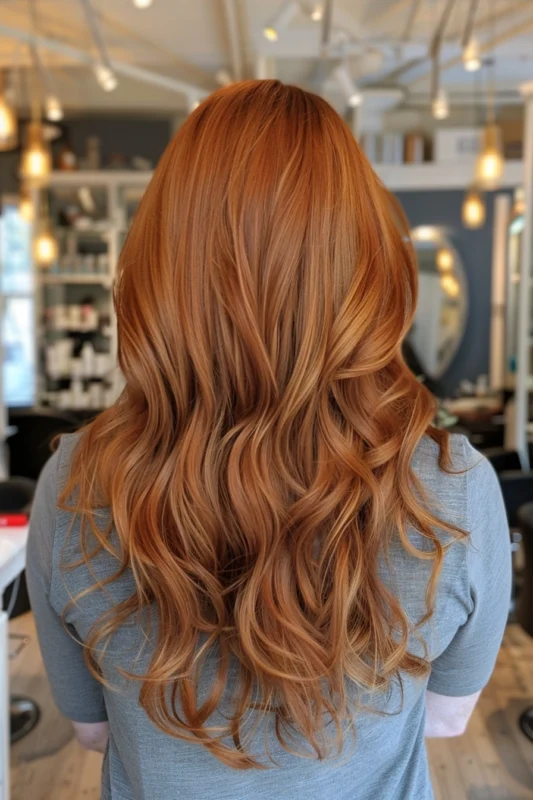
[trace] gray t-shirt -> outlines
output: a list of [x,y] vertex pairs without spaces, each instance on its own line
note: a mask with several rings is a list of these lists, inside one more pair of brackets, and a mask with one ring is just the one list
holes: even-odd
[[[120,676],[117,667],[140,673],[148,665],[152,648],[141,623],[131,621],[117,632],[107,650],[101,667],[111,689],[97,682],[85,667],[82,644],[93,624],[116,602],[131,595],[135,585],[129,571],[103,591],[87,592],[68,607],[65,619],[71,633],[66,631],[60,618],[69,600],[95,584],[86,565],[61,571],[60,562],[71,563],[80,557],[79,530],[71,515],[56,508],[56,498],[66,479],[77,436],[63,436],[60,447],[42,471],[32,512],[28,551],[27,578],[43,656],[56,702],[66,717],[79,722],[109,721],[110,737],[103,770],[102,793],[103,800],[310,800],[429,800],[433,798],[424,739],[425,689],[447,696],[466,696],[483,688],[491,675],[508,613],[511,575],[509,533],[498,481],[489,463],[460,436],[452,437],[453,465],[458,474],[443,473],[437,465],[437,447],[429,438],[420,442],[413,467],[433,499],[436,512],[471,532],[470,544],[454,543],[446,552],[438,589],[435,614],[421,631],[433,665],[428,681],[404,677],[403,690],[395,683],[386,697],[359,698],[385,714],[358,712],[355,717],[356,743],[349,740],[341,757],[321,762],[288,754],[271,734],[268,746],[278,765],[262,770],[235,771],[218,761],[202,746],[170,738],[154,726],[138,703],[139,683]],[[409,556],[399,542],[393,542],[389,563],[382,575],[413,621],[418,621],[425,611],[425,592],[430,564]],[[102,552],[91,561],[91,568],[100,580],[111,575],[118,565],[112,555]],[[204,677],[207,686],[213,677],[216,655],[206,661]],[[264,736],[260,727],[254,740],[255,752],[264,752]],[[413,637],[411,649],[421,654],[423,645]],[[414,530],[410,535],[418,545],[423,541]]]

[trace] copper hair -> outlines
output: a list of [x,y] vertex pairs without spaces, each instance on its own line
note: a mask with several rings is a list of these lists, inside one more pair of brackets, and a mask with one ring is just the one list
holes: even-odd
[[[138,210],[119,260],[115,297],[119,336],[119,362],[127,384],[119,400],[87,427],[78,444],[60,503],[80,518],[83,559],[88,563],[105,548],[118,559],[113,581],[130,569],[136,591],[96,624],[85,643],[89,653],[98,652],[121,625],[141,611],[157,610],[157,634],[148,670],[141,679],[140,703],[154,723],[167,734],[199,742],[236,769],[258,767],[261,761],[248,748],[244,720],[253,706],[287,747],[294,747],[293,731],[319,759],[331,752],[330,730],[339,749],[351,720],[350,687],[383,692],[403,674],[421,678],[429,672],[428,660],[409,647],[416,627],[380,576],[379,561],[394,536],[412,557],[431,561],[425,620],[431,616],[444,549],[438,528],[457,540],[465,534],[435,517],[410,464],[424,435],[439,444],[441,466],[449,464],[448,435],[431,427],[436,403],[407,368],[401,356],[401,343],[412,323],[417,297],[417,271],[404,217],[373,171],[346,124],[322,98],[275,81],[249,81],[218,90],[187,118],[164,153]],[[200,704],[197,691],[208,652],[216,652],[218,678]],[[231,687],[234,708],[223,728],[210,726],[210,717]],[[97,510],[109,507],[119,548],[112,546],[111,527],[99,528]],[[238,665],[238,684],[230,687],[229,664]],[[424,548],[414,546],[410,529],[423,535]]]

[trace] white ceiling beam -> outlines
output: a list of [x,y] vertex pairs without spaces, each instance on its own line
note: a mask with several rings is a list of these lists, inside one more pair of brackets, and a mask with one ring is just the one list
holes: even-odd
[[[488,54],[492,52],[494,48],[504,43],[532,30],[533,28],[533,16],[504,31],[490,40],[480,44],[479,48],[481,55]],[[462,54],[441,63],[440,68],[441,73],[462,63]],[[411,88],[426,80],[427,73],[418,76],[406,84]]]
[[[188,95],[193,94],[200,99],[205,97],[210,93],[205,88],[184,80],[177,79],[118,60],[110,59],[110,65],[115,73],[131,79],[161,87],[169,91]],[[0,23],[0,36],[5,36],[14,40],[59,54],[68,59],[82,64],[92,68],[97,61],[91,53],[77,48],[56,39],[38,35],[34,35],[29,31],[17,28]]]

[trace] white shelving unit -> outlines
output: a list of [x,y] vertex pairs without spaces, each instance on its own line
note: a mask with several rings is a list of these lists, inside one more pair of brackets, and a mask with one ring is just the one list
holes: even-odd
[[[97,409],[88,390],[91,383],[98,381],[104,386],[95,393],[102,398],[101,408],[113,400],[121,390],[122,378],[116,365],[117,333],[112,294],[119,254],[135,208],[151,177],[152,172],[114,171],[53,172],[48,188],[52,230],[59,244],[60,254],[58,262],[47,271],[38,269],[36,301],[36,332],[40,366],[38,372],[38,396],[40,401],[69,410]],[[50,373],[44,353],[59,341],[72,339],[72,347],[79,360],[79,351],[85,341],[90,341],[95,351],[104,356],[108,353],[109,369],[79,372],[79,363],[75,364],[77,375],[62,364]],[[98,325],[91,326],[68,318],[57,323],[52,317],[61,309],[67,317],[70,307],[81,303],[85,296],[92,299],[98,314]],[[79,192],[86,189],[95,201],[94,219],[79,226],[66,224],[68,207],[81,206]],[[71,391],[75,380],[83,383],[82,402]],[[76,363],[67,355],[68,364]],[[93,264],[87,268],[87,259]]]
[[[460,161],[440,162],[430,162],[418,164],[373,164],[373,168],[387,188],[393,191],[425,190],[430,191],[461,189],[466,189],[472,182],[475,164],[474,160],[465,159]],[[514,188],[523,184],[524,178],[524,163],[520,160],[506,162],[505,169],[501,184],[504,188]]]

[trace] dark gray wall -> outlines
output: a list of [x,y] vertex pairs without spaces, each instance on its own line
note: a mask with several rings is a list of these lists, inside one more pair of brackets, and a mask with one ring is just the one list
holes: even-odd
[[[103,166],[105,166],[113,153],[122,153],[129,162],[133,156],[142,156],[151,160],[154,167],[171,138],[171,122],[169,118],[135,118],[119,115],[115,118],[94,116],[67,120],[63,126],[64,135],[53,144],[54,164],[65,141],[69,141],[78,156],[83,157],[86,151],[86,139],[90,136],[99,136]],[[17,193],[19,188],[18,174],[20,154],[18,150],[6,153],[0,153],[0,195]]]
[[65,137],[54,145],[54,154],[58,153],[66,137],[77,155],[83,157],[86,151],[86,139],[91,136],[96,136],[100,139],[102,162],[104,168],[112,154],[119,153],[125,156],[128,162],[135,156],[141,156],[150,160],[154,168],[171,137],[171,124],[169,118],[149,118],[143,119],[118,116],[116,118],[95,116],[69,120],[65,125]]
[[486,197],[487,215],[484,227],[477,230],[468,230],[463,227],[461,220],[462,190],[440,191],[406,191],[397,193],[411,226],[428,225],[443,226],[448,229],[451,239],[462,260],[467,277],[469,296],[469,310],[464,338],[454,360],[440,382],[439,394],[452,394],[462,379],[475,380],[479,374],[488,373],[489,366],[492,238],[494,195],[489,193]]

